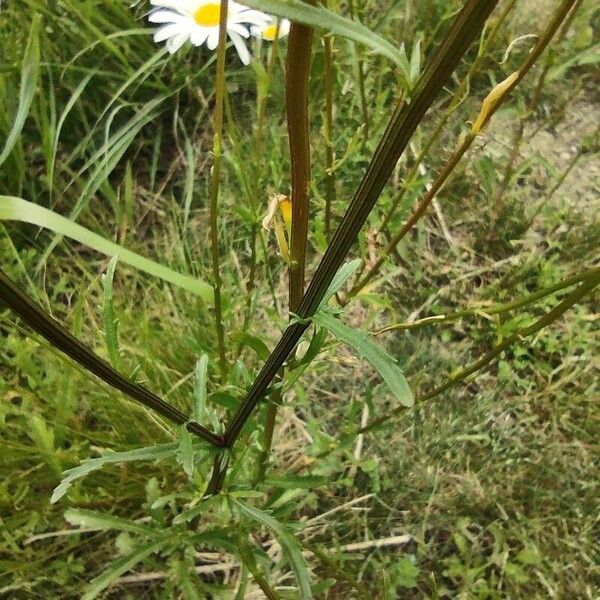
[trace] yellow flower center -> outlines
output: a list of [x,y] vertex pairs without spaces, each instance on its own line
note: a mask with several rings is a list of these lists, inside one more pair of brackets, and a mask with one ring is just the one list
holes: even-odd
[[219,25],[220,21],[220,3],[216,2],[213,2],[202,5],[194,14],[194,20],[199,26],[208,27],[214,27]]
[[272,24],[265,27],[262,31],[262,36],[265,40],[270,41],[274,41],[277,33],[277,26],[276,24]]

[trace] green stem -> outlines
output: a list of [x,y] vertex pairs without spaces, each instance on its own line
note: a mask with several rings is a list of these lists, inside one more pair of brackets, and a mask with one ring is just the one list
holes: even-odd
[[219,245],[218,218],[220,180],[222,157],[224,100],[225,92],[225,54],[227,30],[228,0],[221,0],[220,13],[220,24],[216,72],[213,153],[214,159],[211,179],[209,184],[210,212],[211,259],[213,275],[215,304],[214,308],[219,360],[220,377],[223,384],[227,381],[228,366],[226,354],[221,292],[222,284]]
[[460,310],[450,314],[430,316],[411,323],[401,323],[389,326],[375,332],[371,335],[378,335],[392,331],[403,330],[413,330],[432,323],[437,323],[452,322],[468,316],[474,316],[481,315],[488,316],[506,313],[529,305],[539,300],[596,275],[600,275],[600,267],[596,267],[576,274],[553,285],[508,303],[497,304],[487,307]]
[[547,47],[561,24],[566,19],[577,0],[563,0],[534,47],[521,67],[491,105],[485,106],[476,121],[477,125],[469,132],[446,162],[431,189],[423,196],[416,209],[397,234],[391,238],[387,246],[379,258],[369,271],[356,282],[345,301],[359,293],[377,274],[388,256],[394,251],[400,242],[425,213],[430,204],[451,175],[461,159],[471,146],[473,142],[493,115],[508,97],[517,84],[524,78],[540,55]]
[[[479,359],[452,376],[443,384],[426,394],[417,398],[418,402],[423,402],[431,399],[441,394],[481,369],[497,358],[514,343],[524,338],[535,334],[558,319],[569,309],[576,304],[600,284],[600,272],[597,268],[582,284],[553,309],[532,324],[507,337]],[[399,407],[375,419],[362,428],[356,431],[355,435],[365,433],[384,424],[389,423],[392,418],[403,411],[405,407]]]
[[325,144],[326,148],[325,191],[325,235],[328,242],[331,235],[331,229],[332,207],[335,200],[335,184],[334,161],[333,136],[333,40],[332,36],[328,35],[323,38],[324,50],[324,75],[325,97]]

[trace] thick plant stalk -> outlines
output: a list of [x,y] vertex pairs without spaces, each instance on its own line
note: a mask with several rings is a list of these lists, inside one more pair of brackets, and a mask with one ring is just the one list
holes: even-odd
[[225,53],[227,30],[228,0],[221,0],[220,12],[219,39],[217,55],[213,147],[213,154],[214,160],[209,187],[210,205],[210,223],[211,257],[213,276],[215,328],[216,328],[220,375],[222,383],[226,383],[228,368],[225,345],[221,292],[222,284],[219,245],[218,222],[219,195],[222,153],[222,139],[224,104],[225,86]]
[[[306,256],[309,216],[310,162],[309,117],[308,111],[309,91],[309,82],[313,29],[298,23],[293,23],[290,30],[286,68],[286,94],[287,122],[290,152],[292,188],[292,221],[290,247],[289,306],[290,313],[296,313],[304,293]],[[316,3],[312,0],[310,4]]]
[[218,447],[225,446],[224,439],[195,422],[191,422],[186,415],[142,386],[127,379],[72,335],[26,294],[22,291],[0,270],[0,299],[32,329],[43,337],[59,350],[112,387],[122,392],[134,400],[155,411],[176,424],[185,425],[188,431]]
[[373,266],[354,285],[345,301],[359,293],[377,274],[388,256],[394,251],[400,242],[425,213],[428,207],[451,175],[455,168],[487,123],[517,85],[529,71],[541,54],[549,44],[562,22],[566,19],[574,5],[578,5],[578,0],[564,0],[557,10],[536,44],[519,70],[515,72],[494,88],[484,101],[480,112],[474,122],[470,132],[468,132],[453,153],[447,160],[433,185],[423,196],[415,210],[399,231],[390,240],[387,246]]
[[317,309],[329,285],[346,257],[348,252],[369,215],[413,133],[440,91],[447,81],[474,39],[480,32],[498,0],[468,0],[458,15],[416,87],[413,102],[398,108],[394,114],[360,185],[321,262],[297,312],[302,321],[296,321],[288,327],[253,384],[238,411],[227,428],[225,436],[228,447],[233,446],[247,420],[268,389],[281,367],[294,349],[309,325],[309,319]]
[[[313,28],[294,22],[290,29],[286,67],[286,96],[287,122],[291,164],[292,202],[292,218],[290,248],[289,283],[289,312],[295,314],[301,302],[304,293],[310,200],[310,160],[309,115],[309,83]],[[263,449],[259,458],[258,480],[264,478],[267,460],[271,449],[278,408],[282,396],[278,390],[271,393],[271,401],[267,409],[263,441]],[[310,4],[316,4],[315,0],[306,0]]]

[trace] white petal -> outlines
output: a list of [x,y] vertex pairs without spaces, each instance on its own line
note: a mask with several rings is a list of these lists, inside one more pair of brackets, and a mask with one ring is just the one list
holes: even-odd
[[290,31],[291,23],[288,19],[284,18],[280,20],[279,29],[279,38],[285,37],[290,34],[289,33]]
[[157,30],[154,34],[154,41],[158,43],[166,40],[177,35],[186,33],[181,28],[180,24],[169,24],[164,26]]
[[250,54],[243,39],[238,34],[234,32],[230,32],[229,35],[236,49],[241,60],[244,65],[248,65],[251,59]]
[[269,16],[259,11],[251,10],[247,10],[249,11],[244,11],[237,14],[232,17],[231,21],[237,23],[248,23],[253,24],[259,26],[263,26],[268,24],[272,20]]
[[174,37],[170,38],[167,42],[166,46],[169,52],[173,54],[179,50],[184,44],[188,38],[187,32],[186,34],[181,33]]
[[244,38],[246,38],[250,37],[250,35],[248,31],[245,27],[240,24],[234,23],[230,23],[227,27],[228,32],[232,32],[232,31],[238,34]]
[[208,31],[204,28],[197,27],[193,29],[190,35],[190,40],[193,45],[197,47],[201,46],[206,40],[208,36]]
[[181,14],[187,14],[188,16],[192,15],[194,11],[198,5],[198,0],[151,0],[151,4],[158,7],[163,8],[175,10]]
[[207,37],[207,47],[211,50],[215,50],[218,44],[219,38],[219,27],[216,27],[211,29],[211,30]]
[[186,17],[178,13],[168,10],[157,10],[149,15],[148,20],[152,23],[175,23],[180,22],[186,20]]

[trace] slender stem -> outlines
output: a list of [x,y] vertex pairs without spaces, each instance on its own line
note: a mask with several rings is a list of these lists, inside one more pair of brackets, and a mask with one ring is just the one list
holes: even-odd
[[507,303],[496,304],[488,307],[484,306],[480,308],[465,309],[444,315],[435,315],[412,322],[401,323],[388,326],[372,333],[372,335],[378,335],[392,331],[403,330],[413,330],[432,323],[448,322],[452,322],[465,317],[478,315],[489,316],[506,313],[531,304],[542,298],[546,297],[578,283],[600,273],[600,267],[596,267],[576,274],[553,285],[542,289],[526,296]]
[[325,135],[326,157],[325,184],[325,235],[328,242],[330,238],[331,232],[332,206],[335,200],[335,184],[333,136],[333,39],[331,35],[326,35],[323,40],[324,48],[324,75],[325,97]]
[[462,102],[465,93],[468,89],[470,82],[483,64],[487,56],[487,50],[496,36],[501,26],[514,7],[516,0],[510,0],[493,25],[475,60],[471,65],[466,75],[456,89],[450,102],[436,126],[433,132],[429,137],[405,178],[405,184],[384,216],[381,228],[386,233],[390,221],[403,198],[406,190],[410,188],[418,174],[420,166],[430,150],[443,131],[445,126],[454,112]]
[[[452,376],[444,383],[428,393],[418,398],[418,402],[423,402],[431,399],[446,391],[476,372],[482,369],[499,356],[514,343],[524,338],[535,334],[558,319],[569,309],[576,304],[596,287],[600,284],[600,272],[596,269],[594,274],[589,276],[582,284],[553,309],[532,324],[507,337],[482,356],[481,358]],[[390,421],[395,416],[404,410],[404,407],[399,407],[375,419],[365,426],[355,432],[356,435],[367,432]]]
[[127,379],[75,337],[40,307],[36,302],[20,289],[0,269],[0,299],[31,328],[56,348],[112,387],[122,392],[134,400],[155,411],[178,425],[185,425],[190,432],[216,446],[221,448],[225,445],[222,437],[217,435],[195,422],[190,422],[186,415],[144,387]]
[[326,291],[347,255],[374,206],[394,168],[415,130],[475,38],[480,32],[498,0],[468,0],[461,12],[457,15],[444,40],[438,47],[428,67],[417,85],[412,103],[403,105],[396,110],[389,124],[361,183],[330,243],[305,294],[297,312],[302,321],[296,321],[290,324],[263,367],[227,428],[225,435],[229,448],[235,443],[250,415],[264,396],[272,382],[310,324],[308,320],[316,311]]
[[[369,138],[370,120],[367,101],[366,98],[364,61],[359,54],[360,50],[355,44],[355,51],[357,55],[355,68],[356,70],[358,82],[360,103],[364,128],[364,133],[363,140],[367,140]],[[351,19],[355,19],[357,14],[354,0],[348,0],[348,5]]]
[[228,0],[221,0],[220,12],[219,39],[217,51],[214,122],[213,153],[214,162],[209,186],[210,210],[211,263],[213,272],[215,325],[217,337],[220,375],[223,384],[227,381],[228,366],[226,354],[221,292],[222,284],[219,245],[218,217],[220,181],[222,154],[222,142],[225,84],[225,56],[227,29]]

